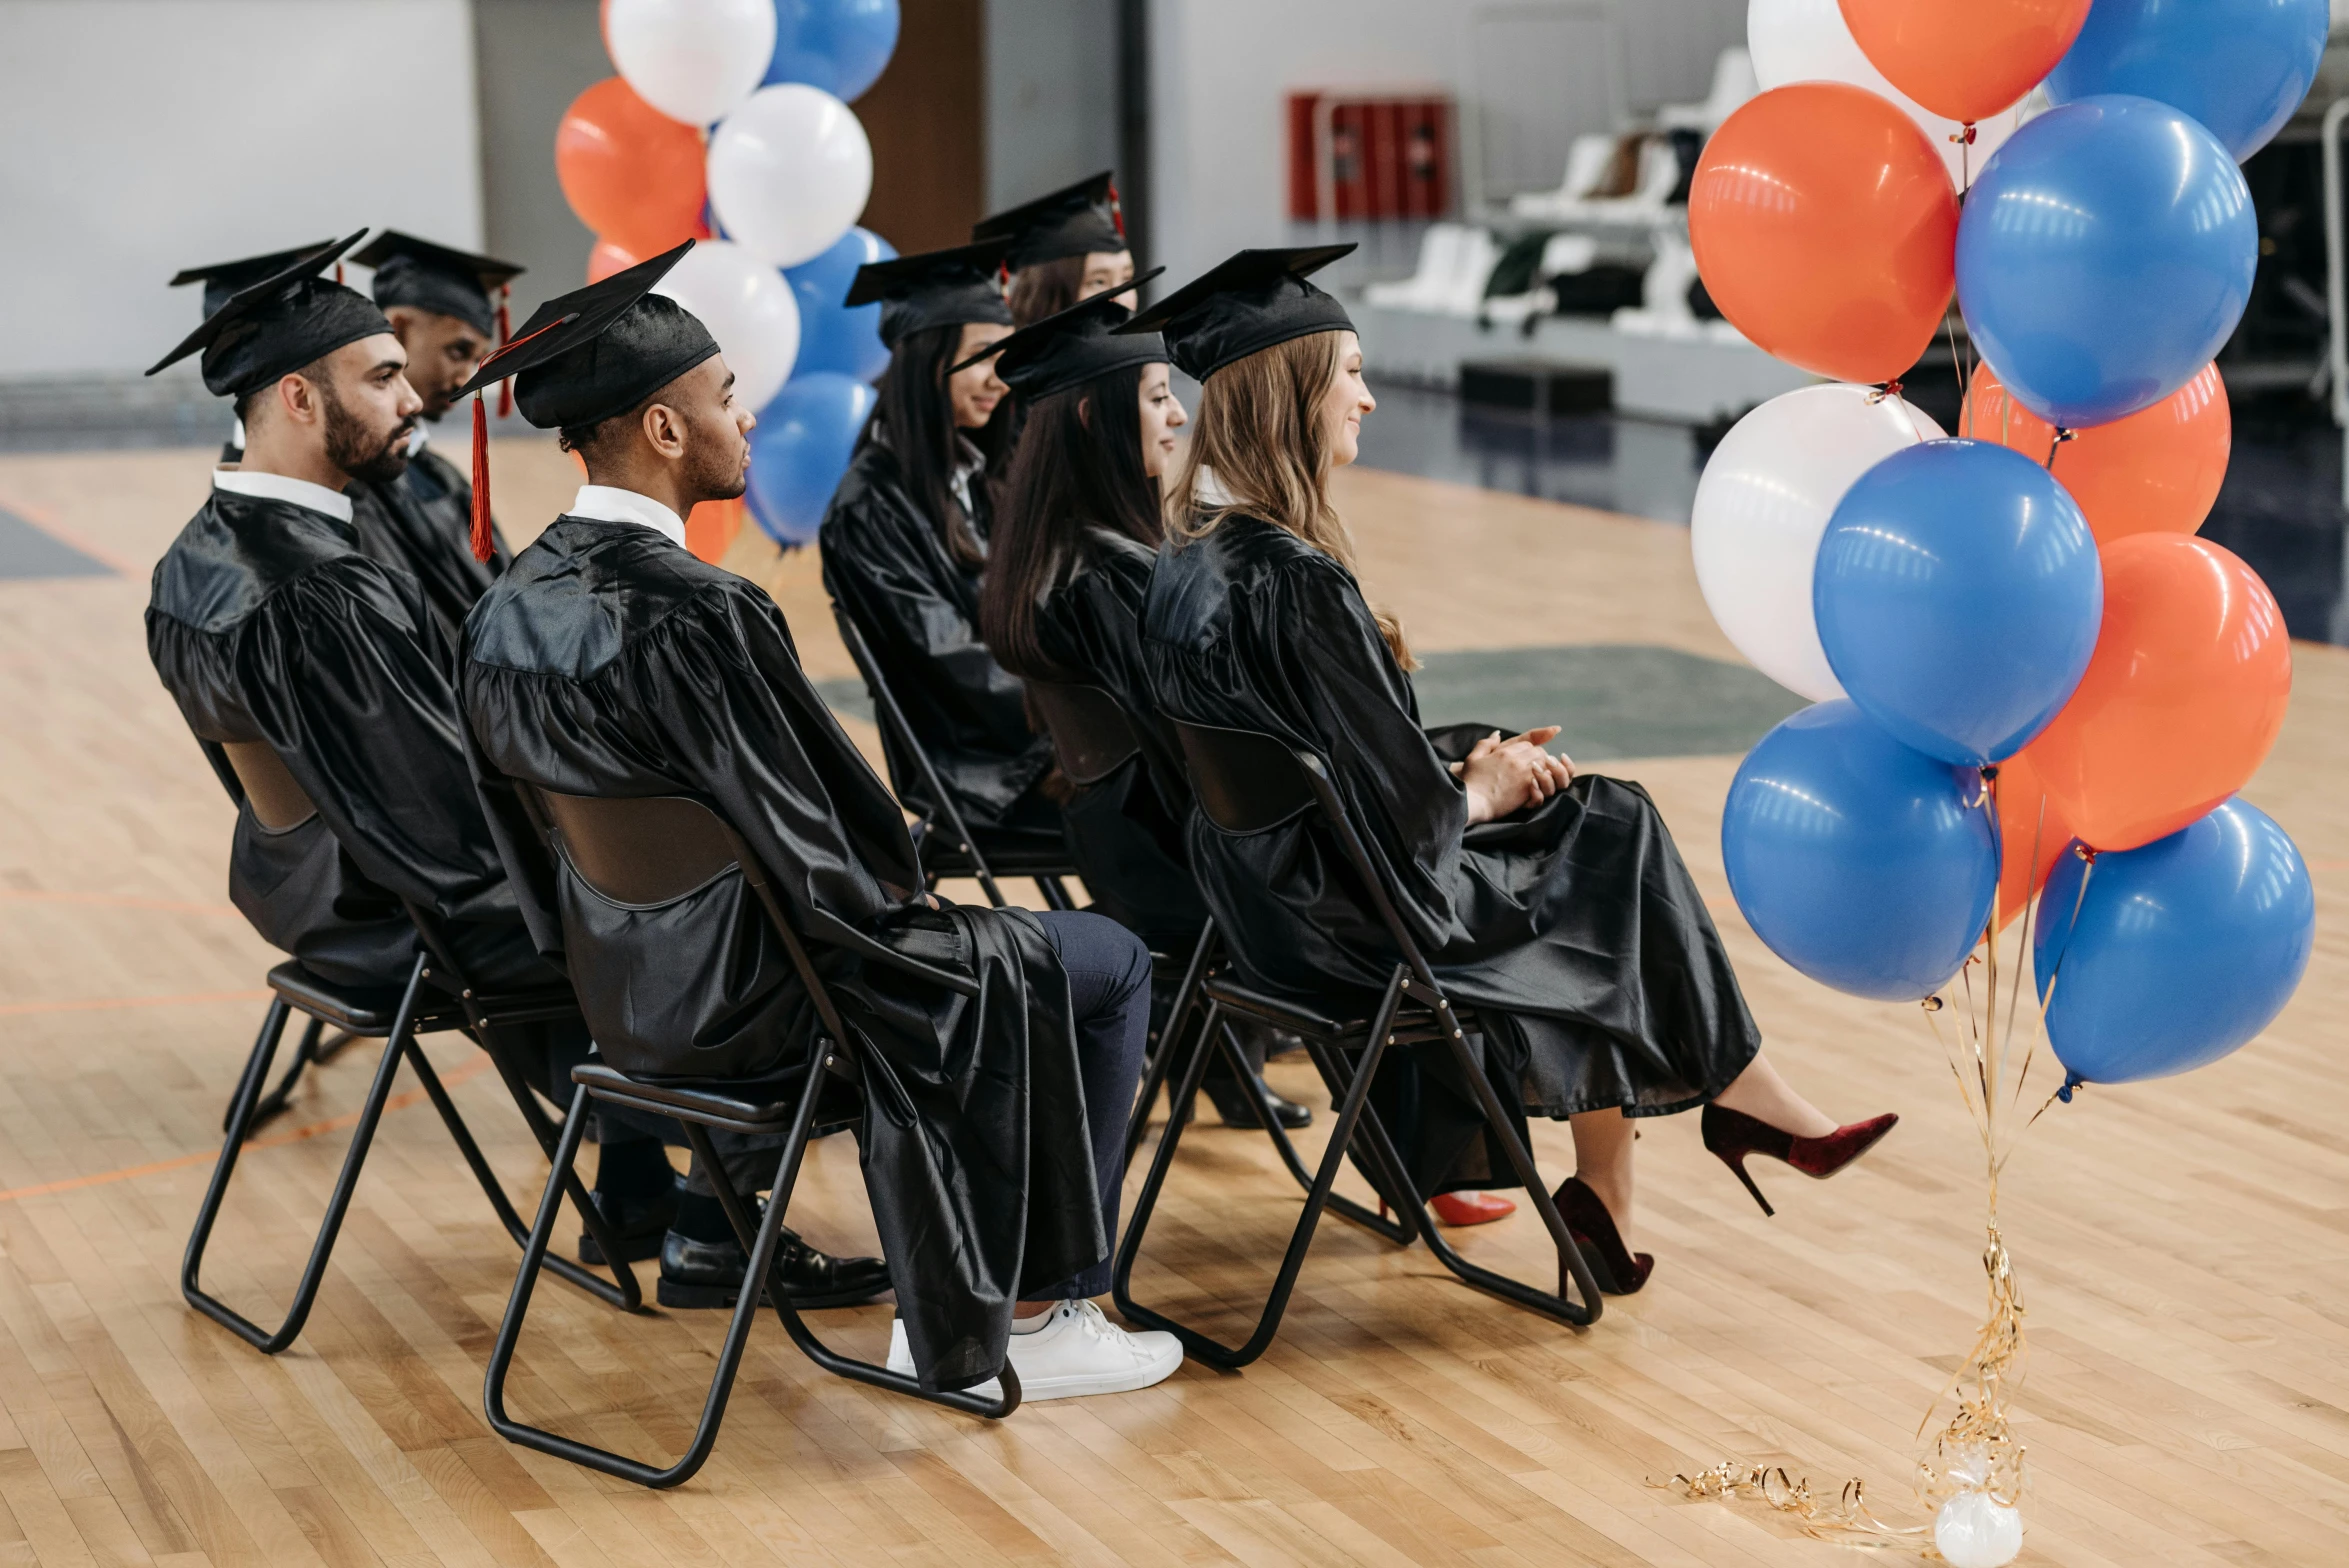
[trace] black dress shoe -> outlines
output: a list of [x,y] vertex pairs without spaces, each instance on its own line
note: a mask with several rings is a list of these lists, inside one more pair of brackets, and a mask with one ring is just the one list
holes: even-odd
[[[651,1197],[614,1200],[608,1193],[590,1192],[590,1197],[615,1235],[623,1261],[632,1263],[650,1259],[660,1255],[663,1237],[674,1219],[677,1208],[677,1186],[673,1183],[668,1190]],[[578,1260],[590,1266],[602,1266],[608,1261],[592,1232],[583,1231],[578,1241]]]
[[[701,1241],[670,1231],[659,1246],[660,1272],[656,1295],[660,1306],[684,1309],[723,1309],[736,1305],[748,1266],[748,1253],[731,1237],[721,1241]],[[780,1234],[776,1264],[790,1305],[799,1310],[852,1306],[872,1300],[891,1286],[885,1262],[874,1257],[836,1258],[811,1247],[786,1226]]]
[[1204,1080],[1202,1089],[1217,1108],[1223,1124],[1229,1127],[1255,1128],[1262,1126],[1258,1106],[1268,1109],[1280,1126],[1286,1129],[1296,1129],[1311,1125],[1312,1113],[1309,1107],[1282,1097],[1267,1086],[1260,1086],[1261,1101],[1236,1079],[1227,1076]]

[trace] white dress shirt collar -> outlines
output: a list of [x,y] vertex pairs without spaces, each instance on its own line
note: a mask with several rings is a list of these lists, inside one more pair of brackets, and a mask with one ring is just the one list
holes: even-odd
[[347,525],[353,520],[353,504],[346,494],[305,480],[263,471],[215,468],[212,485],[218,490],[281,501],[326,514]]
[[589,484],[581,486],[567,515],[594,520],[635,523],[651,528],[682,548],[686,546],[686,532],[683,521],[667,506],[643,494],[620,488]]

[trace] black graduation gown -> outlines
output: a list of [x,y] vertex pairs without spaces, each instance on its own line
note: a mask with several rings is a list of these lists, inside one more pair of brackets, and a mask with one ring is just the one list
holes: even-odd
[[[738,871],[657,909],[608,904],[545,849],[512,785],[599,797],[690,796],[709,804],[738,832],[827,970],[827,986],[865,1047],[869,1095],[859,1135],[867,1187],[916,1364],[930,1387],[964,1388],[1001,1370],[1014,1300],[1076,1274],[1109,1252],[1091,1161],[1065,976],[1041,928],[1026,911],[924,906],[904,815],[804,675],[782,614],[755,584],[702,562],[645,526],[563,516],[517,557],[469,618],[461,670],[481,796],[516,871],[524,911],[544,951],[570,972],[603,1055],[624,1070],[688,1076],[754,1076],[800,1060],[815,1020],[800,978]],[[861,957],[883,947],[958,971],[983,986],[972,1001]]]
[[355,481],[348,490],[354,504],[353,524],[361,549],[372,558],[413,575],[448,647],[455,649],[469,609],[511,560],[511,551],[493,525],[493,553],[490,563],[475,560],[470,543],[472,492],[468,476],[428,447],[416,452],[399,478],[386,482]]
[[1057,582],[1038,604],[1035,633],[1050,662],[1115,697],[1135,727],[1144,754],[1070,799],[1065,808],[1070,851],[1097,909],[1142,935],[1156,951],[1183,954],[1193,945],[1208,914],[1190,871],[1184,833],[1192,800],[1172,733],[1158,713],[1142,662],[1139,619],[1155,558],[1153,549],[1107,530],[1086,528],[1080,554],[1057,573]]
[[[1473,1005],[1485,1021],[1485,1069],[1532,1109],[1554,1117],[1611,1106],[1633,1115],[1670,1114],[1711,1099],[1751,1061],[1760,1039],[1708,914],[1650,798],[1635,784],[1588,773],[1537,809],[1469,828],[1466,793],[1419,722],[1411,682],[1392,657],[1350,571],[1292,534],[1259,520],[1234,516],[1202,539],[1160,552],[1143,613],[1144,654],[1159,707],[1176,719],[1267,732],[1322,756],[1375,856],[1392,874],[1404,920],[1451,996]],[[1294,994],[1341,986],[1372,994],[1384,986],[1396,959],[1375,912],[1351,890],[1355,879],[1323,827],[1303,821],[1244,838],[1224,835],[1195,813],[1190,828],[1191,864],[1244,973],[1257,983]],[[1392,1103],[1423,1185],[1512,1184],[1507,1167],[1475,1144],[1465,1094],[1412,1097],[1446,1078],[1440,1058],[1421,1053],[1431,1084],[1404,1088]]]
[[[882,676],[964,820],[982,843],[1052,844],[1061,832],[1060,809],[1037,788],[1052,765],[1050,743],[1027,723],[1022,685],[996,662],[977,634],[979,569],[953,560],[935,524],[905,487],[899,460],[884,441],[868,433],[830,502],[819,533],[824,583],[835,604],[862,628]],[[907,805],[921,815],[935,812],[917,768],[886,741],[888,767]],[[990,513],[983,483],[972,484],[973,529],[984,542]]]
[[[230,897],[262,936],[329,980],[350,985],[404,985],[417,941],[399,901],[405,898],[440,916],[471,979],[494,985],[546,984],[558,979],[535,954],[468,775],[448,651],[412,580],[366,557],[341,519],[293,503],[216,490],[156,565],[146,623],[151,660],[239,809],[231,851]],[[319,810],[316,818],[274,833],[255,819],[220,742],[267,741]]]

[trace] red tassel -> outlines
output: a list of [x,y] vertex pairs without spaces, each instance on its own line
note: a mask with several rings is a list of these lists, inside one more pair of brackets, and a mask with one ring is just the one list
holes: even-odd
[[335,266],[335,281],[338,286],[344,285],[345,277],[343,264],[338,260]]
[[473,402],[471,549],[476,560],[486,564],[493,558],[493,544],[487,440],[487,411],[482,397],[476,393]]
[[[501,285],[496,313],[499,350],[503,349],[510,339],[511,331],[509,312],[510,288]],[[512,377],[500,381],[499,419],[510,418],[514,412]]]
[[1122,213],[1122,205],[1114,180],[1108,186],[1108,197],[1113,224],[1120,240],[1127,238],[1127,232]]

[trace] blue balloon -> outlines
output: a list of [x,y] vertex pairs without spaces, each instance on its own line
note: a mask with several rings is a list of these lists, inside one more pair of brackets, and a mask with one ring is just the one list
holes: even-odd
[[861,381],[875,380],[887,366],[890,352],[879,336],[880,304],[850,308],[842,304],[858,267],[899,255],[888,241],[862,227],[852,227],[829,249],[806,262],[784,270],[783,275],[794,291],[799,309],[801,336],[796,368],[800,373],[833,372]]
[[858,380],[833,373],[795,374],[763,412],[751,436],[751,466],[747,499],[754,519],[778,544],[793,546],[812,542],[877,398],[873,388]]
[[2002,382],[2027,408],[2067,428],[2105,424],[2160,401],[2197,374],[2226,342],[2244,310],[2257,264],[2258,228],[2247,184],[2231,156],[2209,132],[2177,109],[2141,97],[2092,96],[2050,111],[2022,126],[1987,162],[1963,205],[1955,252],[1958,301],[1973,339]]
[[900,28],[900,0],[776,0],[778,22],[775,48],[763,84],[803,83],[815,86],[845,101],[855,100],[875,83],[893,54]]
[[2045,81],[2048,95],[2058,105],[2099,94],[2128,94],[2156,100],[2181,110],[2213,133],[2239,161],[2271,140],[2301,102],[2315,77],[2329,30],[2329,0],[2096,0],[2072,47]]
[[2311,960],[2316,902],[2307,865],[2286,832],[2262,811],[2234,797],[2180,832],[2133,850],[2100,854],[2090,866],[2073,853],[2062,856],[2041,895],[2032,962],[2043,1002],[2054,987],[2045,1022],[2050,1042],[2072,1081],[2117,1083],[2166,1076],[2207,1064],[2256,1037],[2289,1000]]
[[1845,992],[1886,1000],[1914,1000],[1933,993],[1961,967],[1986,928],[1999,875],[1998,841],[1977,773],[1938,761],[1893,740],[1846,700],[1807,708],[1779,724],[1744,758],[1729,792],[1721,831],[1730,887],[1749,923],[1774,952],[1805,974]]
[[2102,578],[2096,543],[2076,503],[2041,465],[2001,445],[1968,440],[1940,440],[1917,444],[1880,461],[1850,487],[1832,515],[1816,556],[1813,591],[1815,621],[1830,667],[1860,710],[1904,744],[1946,762],[1979,765],[2013,755],[2055,716],[2087,668],[2101,624]]

